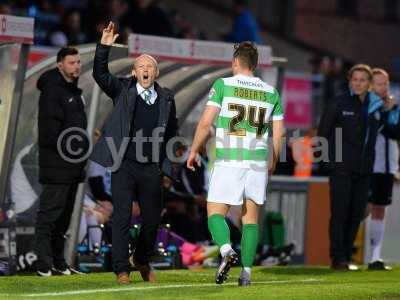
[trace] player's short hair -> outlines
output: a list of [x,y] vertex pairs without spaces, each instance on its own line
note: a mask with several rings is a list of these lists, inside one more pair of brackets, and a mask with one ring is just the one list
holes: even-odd
[[367,73],[368,77],[371,82],[372,78],[372,70],[370,66],[366,64],[355,64],[348,72],[348,80],[351,80],[352,76],[353,76],[354,72],[359,71],[359,72],[363,72]]
[[79,53],[78,49],[77,49],[73,47],[64,47],[60,49],[57,54],[57,62],[61,62],[66,56],[71,55],[78,55]]
[[258,62],[258,51],[256,46],[253,42],[247,41],[235,45],[234,48],[234,52],[233,57],[239,59],[243,67],[246,67],[253,71],[257,68]]
[[386,77],[387,77],[388,81],[390,79],[389,75],[387,71],[381,68],[373,68],[372,70],[372,74],[373,76],[378,75],[382,75]]

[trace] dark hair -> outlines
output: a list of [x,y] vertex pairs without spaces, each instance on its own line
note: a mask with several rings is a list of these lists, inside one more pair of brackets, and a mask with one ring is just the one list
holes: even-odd
[[358,64],[356,65],[355,65],[349,70],[348,75],[348,80],[351,80],[352,77],[354,72],[359,71],[359,72],[363,72],[367,73],[369,80],[371,81],[373,76],[372,73],[371,67],[369,65],[363,64]]
[[71,55],[78,55],[79,53],[78,49],[77,49],[73,47],[64,47],[60,49],[57,54],[57,62],[59,62],[63,60],[66,56]]
[[252,72],[256,69],[258,62],[258,51],[256,46],[253,42],[247,41],[235,45],[234,48],[234,52],[233,56],[234,58],[238,58],[243,66],[244,67],[248,67]]

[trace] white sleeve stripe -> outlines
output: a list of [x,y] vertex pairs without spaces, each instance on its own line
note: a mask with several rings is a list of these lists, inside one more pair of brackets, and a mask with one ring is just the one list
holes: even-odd
[[284,119],[283,115],[278,115],[276,116],[272,116],[272,120],[274,121],[283,120]]
[[209,101],[205,104],[208,105],[215,106],[219,108],[221,108],[221,105],[213,101]]

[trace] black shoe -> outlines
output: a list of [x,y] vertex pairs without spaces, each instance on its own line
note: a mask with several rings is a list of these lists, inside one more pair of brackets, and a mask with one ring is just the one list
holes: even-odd
[[238,280],[238,286],[250,286],[251,284],[251,283],[250,279],[240,278]]
[[233,250],[231,250],[230,253],[223,257],[215,276],[215,280],[216,284],[221,284],[227,280],[229,271],[231,267],[239,261],[239,257],[237,253]]
[[385,263],[383,261],[379,260],[368,264],[368,270],[373,270],[388,271],[392,270],[392,267],[385,265]]

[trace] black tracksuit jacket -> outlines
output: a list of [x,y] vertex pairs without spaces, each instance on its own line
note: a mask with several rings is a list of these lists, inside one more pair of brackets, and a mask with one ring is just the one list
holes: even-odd
[[[67,82],[56,67],[43,73],[40,77],[37,83],[37,87],[41,92],[39,100],[38,128],[39,134],[38,140],[39,148],[39,181],[43,184],[70,184],[81,182],[84,178],[84,168],[87,161],[81,161],[76,163],[67,161],[60,155],[60,149],[69,158],[78,159],[78,156],[70,155],[66,147],[66,143],[69,135],[62,139],[59,148],[57,145],[60,135],[66,130],[70,128],[77,128],[86,130],[87,124],[87,119],[85,111],[85,105],[81,89],[77,87],[77,82]],[[83,138],[82,143],[76,139],[72,139],[71,146],[74,151],[81,149],[82,153],[86,153],[88,148],[88,141],[87,136],[77,132],[70,134],[77,134]]]

